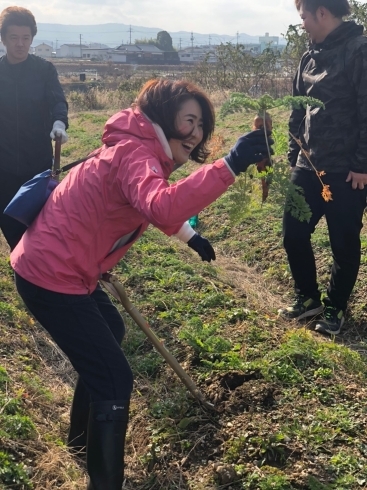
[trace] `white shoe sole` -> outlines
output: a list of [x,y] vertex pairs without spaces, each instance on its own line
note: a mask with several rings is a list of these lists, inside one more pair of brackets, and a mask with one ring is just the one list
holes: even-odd
[[278,311],[278,315],[286,319],[293,320],[301,320],[305,318],[317,316],[318,314],[322,313],[324,309],[324,305],[320,305],[320,306],[311,310],[306,311],[297,317],[292,317],[294,318],[287,317],[286,313],[284,313],[284,310],[280,309]]
[[315,331],[319,332],[320,333],[326,333],[330,335],[338,335],[340,332],[345,320],[344,317],[341,320],[340,326],[338,330],[329,330],[327,326],[327,325],[326,321],[325,324],[316,324]]

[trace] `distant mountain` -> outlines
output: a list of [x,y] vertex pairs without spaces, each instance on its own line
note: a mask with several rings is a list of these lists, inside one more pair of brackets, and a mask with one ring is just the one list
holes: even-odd
[[[37,45],[43,42],[52,45],[54,50],[62,44],[78,44],[91,45],[95,47],[101,45],[101,47],[107,46],[113,48],[121,44],[130,43],[134,43],[138,39],[145,39],[156,38],[157,33],[164,29],[129,25],[118,23],[113,23],[93,25],[71,25],[40,23],[37,25],[38,32],[34,40],[33,45]],[[195,46],[200,45],[217,44],[229,42],[247,44],[260,42],[258,36],[251,36],[244,33],[239,33],[234,35],[218,34],[214,33],[208,34],[193,33],[185,31],[179,31],[177,32],[169,32],[172,38],[174,47],[178,48],[182,48],[193,45]]]

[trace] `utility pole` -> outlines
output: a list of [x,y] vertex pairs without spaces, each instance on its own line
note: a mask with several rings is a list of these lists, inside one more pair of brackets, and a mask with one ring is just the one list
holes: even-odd
[[239,34],[238,30],[236,34],[237,40],[237,45],[238,47]]
[[209,33],[209,46],[211,46],[211,36]]
[[181,51],[182,39],[182,38],[179,38],[179,48]]
[[82,34],[80,34],[80,58],[82,58]]
[[191,44],[192,56],[194,51],[193,44],[194,39],[193,32],[191,32],[191,36],[190,41],[191,39]]
[[130,24],[130,30],[129,28],[130,36],[130,46],[132,43],[131,44],[132,33],[132,28]]
[[57,52],[58,46],[58,41],[56,38],[56,44],[55,49]]

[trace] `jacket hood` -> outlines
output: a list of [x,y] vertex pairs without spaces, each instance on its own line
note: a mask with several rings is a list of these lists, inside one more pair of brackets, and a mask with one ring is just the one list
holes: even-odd
[[127,136],[133,136],[143,140],[145,139],[153,140],[158,138],[152,124],[139,110],[134,109],[129,109],[123,110],[115,114],[106,122],[102,139],[103,143],[109,146],[114,146]]
[[331,49],[353,38],[363,35],[364,30],[363,26],[357,24],[353,21],[349,21],[345,22],[342,22],[342,24],[332,31],[325,39],[322,43],[316,44],[312,47],[316,49]]
[[103,143],[108,146],[113,146],[117,144],[121,141],[131,137],[136,138],[141,141],[141,143],[151,147],[154,151],[159,159],[170,160],[171,171],[174,164],[170,147],[161,127],[149,120],[150,119],[137,109],[131,109],[121,111],[113,116],[107,121],[102,138]]

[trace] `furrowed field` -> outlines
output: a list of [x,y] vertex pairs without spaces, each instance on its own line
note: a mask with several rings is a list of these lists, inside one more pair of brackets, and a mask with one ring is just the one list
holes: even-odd
[[[362,231],[363,256],[359,278],[352,297],[343,334],[334,339],[315,333],[311,324],[287,322],[277,317],[277,309],[292,300],[292,283],[281,238],[282,197],[276,184],[271,188],[269,200],[261,206],[260,181],[251,168],[246,178],[199,215],[199,231],[213,243],[218,259],[212,264],[205,263],[188,247],[152,228],[138,241],[114,271],[124,284],[129,297],[218,411],[206,411],[194,400],[137,327],[119,306],[128,326],[123,348],[134,370],[135,380],[127,442],[126,488],[130,490],[241,490],[354,490],[367,488],[367,230]],[[6,244],[2,242],[0,259],[0,487],[17,490],[86,489],[85,465],[69,455],[65,443],[75,374],[63,355],[28,314],[15,290]],[[118,92],[96,91],[88,94],[68,93],[71,108],[69,141],[63,148],[62,163],[69,163],[98,147],[106,118],[133,100],[137,87]],[[252,112],[218,117],[216,133],[212,141],[212,159],[224,156],[240,134],[251,129]],[[289,111],[276,109],[271,112],[274,121],[275,163],[280,172],[286,173],[287,121]],[[320,281],[324,289],[329,277],[331,258],[327,233],[322,222],[313,238]],[[190,163],[172,175],[172,181],[185,176],[196,164]],[[227,96],[212,93],[218,111]]]

